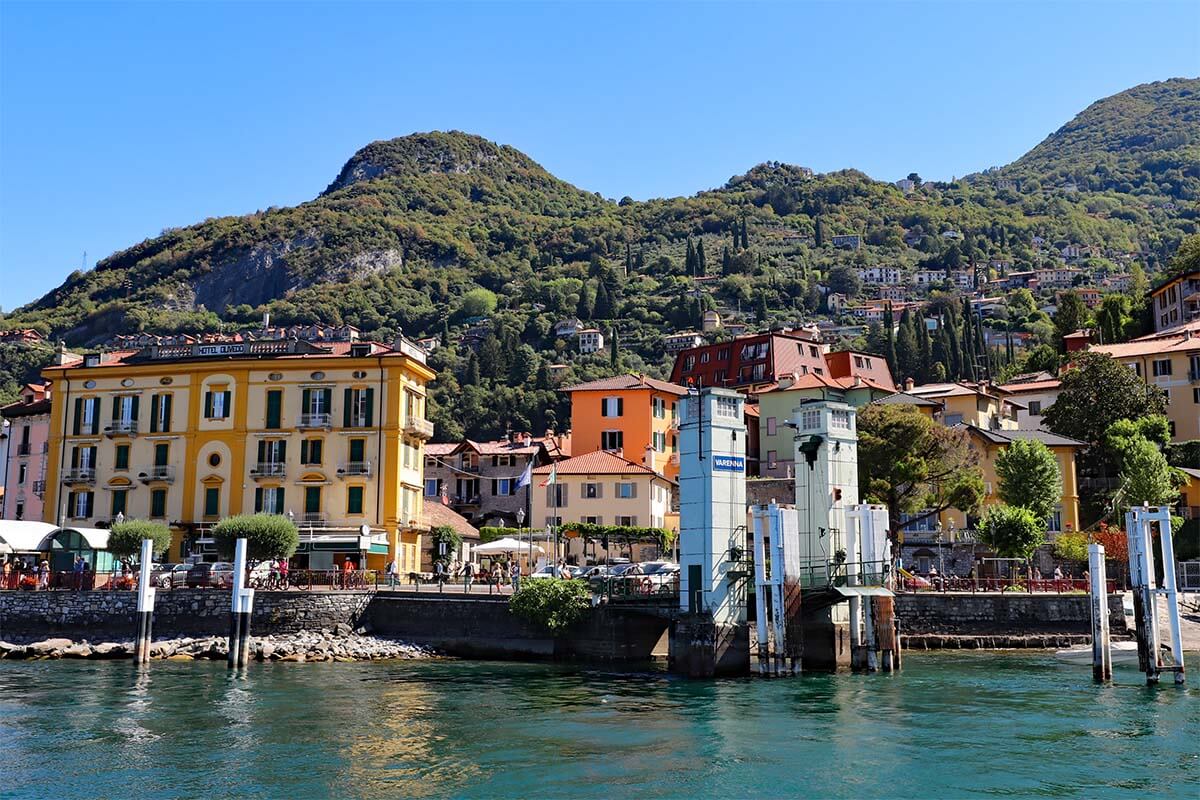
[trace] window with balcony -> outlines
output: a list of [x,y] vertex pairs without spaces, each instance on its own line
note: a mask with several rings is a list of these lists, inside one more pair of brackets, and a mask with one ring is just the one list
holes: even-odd
[[601,449],[608,451],[623,451],[623,431],[603,431],[601,434]]
[[137,423],[139,415],[139,397],[135,395],[120,395],[112,397],[112,418],[108,433],[131,434],[137,432]]
[[258,475],[267,476],[280,476],[286,471],[286,440],[270,440],[264,439],[258,441],[256,471]]
[[317,486],[307,486],[304,490],[304,511],[303,522],[313,523],[321,521],[322,504],[321,499],[321,487]]
[[299,427],[306,428],[318,428],[329,427],[331,423],[332,390],[325,388],[305,388],[302,392],[301,412],[299,422]]

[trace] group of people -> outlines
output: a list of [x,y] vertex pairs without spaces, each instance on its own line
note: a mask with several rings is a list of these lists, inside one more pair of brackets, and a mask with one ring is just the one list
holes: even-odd
[[13,590],[23,588],[28,589],[45,590],[49,588],[50,580],[50,566],[47,560],[38,561],[34,560],[26,561],[20,558],[4,561],[0,578],[0,587]]
[[461,578],[465,589],[469,591],[477,579],[483,584],[494,586],[498,591],[506,584],[510,585],[514,593],[519,590],[522,573],[520,563],[511,555],[507,562],[495,561],[488,567],[477,565],[469,560],[460,562],[456,559],[448,564],[440,559],[434,563],[434,574],[436,582],[443,584],[452,579]]

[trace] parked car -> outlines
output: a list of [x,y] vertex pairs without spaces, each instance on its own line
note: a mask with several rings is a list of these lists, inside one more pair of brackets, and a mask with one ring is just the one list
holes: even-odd
[[179,563],[161,564],[152,566],[151,581],[154,586],[166,589],[185,586],[187,573],[192,565]]
[[624,574],[632,580],[636,580],[644,586],[647,579],[652,587],[656,588],[674,583],[680,571],[679,565],[673,562],[661,561],[645,562],[636,565]]
[[572,579],[581,573],[580,568],[574,566],[568,565],[561,568],[555,565],[544,565],[529,576],[529,579],[536,579],[555,578]]
[[234,571],[233,564],[228,562],[193,564],[186,574],[186,585],[190,588],[208,587],[217,588],[227,588],[232,586]]

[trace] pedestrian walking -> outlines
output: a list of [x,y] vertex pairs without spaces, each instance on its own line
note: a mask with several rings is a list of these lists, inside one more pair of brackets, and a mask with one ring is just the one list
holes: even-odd
[[355,566],[348,556],[347,556],[343,564],[342,579],[342,586],[345,590],[350,588],[352,572]]
[[74,590],[78,591],[83,589],[84,574],[86,567],[86,562],[81,555],[76,557],[73,566],[73,586]]
[[49,587],[49,580],[50,568],[47,560],[42,560],[39,565],[38,570],[38,588],[41,590],[47,590]]
[[398,563],[394,558],[388,562],[386,569],[387,582],[390,590],[395,590],[398,578]]
[[462,564],[461,572],[464,582],[464,591],[469,592],[470,590],[475,576],[474,567],[471,561],[467,560]]
[[518,561],[510,556],[509,571],[513,593],[519,592],[519,587],[521,575],[521,568]]

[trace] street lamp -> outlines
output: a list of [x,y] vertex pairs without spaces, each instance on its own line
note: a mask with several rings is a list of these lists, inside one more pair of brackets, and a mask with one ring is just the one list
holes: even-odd
[[[521,531],[523,527],[523,523],[525,519],[525,511],[523,508],[519,508],[516,512],[516,520],[518,524],[518,538],[521,534]],[[530,538],[529,554],[530,562],[532,565],[532,535]]]

